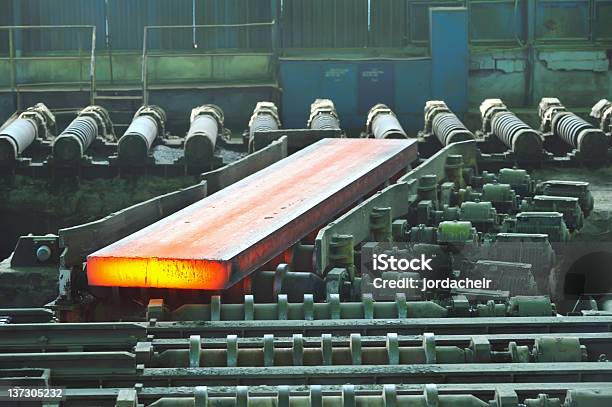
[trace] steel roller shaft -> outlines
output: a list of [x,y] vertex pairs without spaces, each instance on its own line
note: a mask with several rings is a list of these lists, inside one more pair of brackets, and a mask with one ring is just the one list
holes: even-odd
[[514,114],[508,111],[495,113],[491,122],[492,132],[509,148],[520,157],[538,156],[542,150],[542,141],[538,133],[522,121]]
[[432,126],[434,133],[443,145],[446,146],[452,143],[474,139],[473,135],[457,117],[454,113],[448,112],[442,112],[437,114],[436,114],[433,120]]
[[254,119],[250,128],[250,132],[251,138],[255,132],[278,130],[279,126],[277,121],[272,115],[268,114],[260,114]]
[[54,131],[55,125],[55,117],[44,104],[39,103],[20,114],[18,118],[8,124],[5,128],[0,131],[0,163],[8,163],[13,162],[38,138],[47,138]]
[[98,133],[97,123],[92,117],[78,117],[60,134],[53,144],[53,155],[56,160],[60,162],[73,162],[80,159],[96,137]]
[[368,114],[367,124],[368,131],[374,138],[381,139],[403,139],[407,138],[407,135],[396,116],[385,104],[378,104],[373,107]]
[[192,110],[191,119],[191,124],[185,140],[184,152],[187,165],[191,167],[203,167],[211,164],[215,148],[218,135],[223,130],[224,116],[223,112],[218,106],[212,105],[203,105]]
[[107,111],[103,108],[99,106],[89,106],[81,111],[76,119],[73,120],[70,124],[53,142],[53,157],[56,162],[63,165],[75,164],[83,157],[86,151],[98,136],[106,137],[108,134],[113,135],[112,124]]
[[0,162],[12,162],[37,138],[37,126],[33,119],[25,119],[19,118],[13,122],[3,130],[0,133]]
[[259,149],[260,146],[256,146],[255,133],[258,132],[265,132],[277,130],[280,128],[281,124],[277,108],[275,104],[271,102],[258,102],[249,121],[249,152],[253,152]]
[[137,165],[141,165],[145,164],[148,158],[150,150],[157,138],[163,135],[166,118],[165,112],[159,106],[142,106],[136,113],[133,120],[118,144],[118,156],[120,161],[125,164]]
[[311,113],[308,122],[308,127],[313,130],[340,130],[340,121],[334,105],[332,101],[328,99],[317,99],[311,106]]
[[592,125],[571,112],[558,112],[552,119],[552,131],[573,147],[576,148],[588,156],[599,156],[607,151],[608,143],[605,134],[601,130],[596,128]]

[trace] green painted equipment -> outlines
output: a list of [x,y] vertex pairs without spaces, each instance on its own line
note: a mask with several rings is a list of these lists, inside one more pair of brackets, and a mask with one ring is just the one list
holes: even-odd
[[588,188],[589,182],[573,181],[550,180],[542,183],[537,186],[537,193],[549,196],[572,197],[578,198],[579,204],[585,217],[589,215],[593,209],[594,205],[594,200],[592,195]]
[[484,184],[481,199],[483,201],[491,202],[496,210],[501,213],[514,213],[517,209],[517,202],[516,193],[509,184]]
[[546,234],[551,242],[566,242],[569,238],[569,231],[563,219],[563,214],[556,212],[522,212],[516,215],[516,223],[515,230],[517,233],[540,234]]
[[462,202],[459,213],[461,221],[469,221],[478,231],[488,231],[497,226],[497,212],[492,203],[490,202]]
[[516,191],[517,195],[524,196],[531,194],[534,188],[534,183],[531,178],[527,171],[523,169],[508,168],[504,168],[499,171],[498,179],[499,183],[508,184]]
[[520,209],[526,212],[557,212],[562,213],[566,225],[570,232],[583,227],[584,221],[584,216],[579,204],[579,198],[564,196],[535,195],[536,196],[523,202]]
[[473,243],[477,238],[477,233],[471,222],[467,221],[446,221],[440,223],[437,230],[437,241],[441,244],[458,244]]

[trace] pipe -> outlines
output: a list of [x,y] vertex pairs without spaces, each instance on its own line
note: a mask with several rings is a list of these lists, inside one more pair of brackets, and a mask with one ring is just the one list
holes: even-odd
[[483,126],[483,132],[493,134],[509,148],[520,158],[539,157],[543,149],[541,137],[537,132],[512,113],[500,99],[486,99],[480,106],[481,115]]
[[338,115],[333,102],[328,99],[316,99],[311,106],[311,111],[309,119],[307,123],[308,128],[315,130],[340,130],[340,123]]
[[277,107],[273,102],[258,102],[249,121],[249,152],[257,151],[260,147],[255,145],[256,141],[254,135],[257,132],[262,132],[278,130],[281,126],[280,120]]
[[191,125],[185,140],[184,151],[186,164],[190,167],[203,167],[211,164],[215,148],[218,135],[223,131],[224,119],[224,114],[220,107],[210,104],[198,107],[193,109],[191,115]]
[[166,115],[163,109],[153,104],[148,106],[142,106],[136,113],[132,122],[118,143],[118,158],[123,164],[138,165],[145,165],[148,158],[150,149],[157,138],[163,135],[166,121]]
[[407,135],[396,116],[385,104],[378,104],[371,108],[368,114],[366,125],[368,134],[378,139],[403,139],[408,138]]
[[77,163],[84,155],[86,151],[97,137],[105,137],[114,136],[112,124],[107,111],[103,108],[99,106],[89,106],[79,112],[78,116],[70,124],[53,142],[53,158],[58,163],[64,165]]
[[55,128],[55,117],[44,104],[39,103],[23,112],[13,121],[0,131],[0,163],[8,163],[13,162],[38,138],[48,138]]
[[425,107],[425,132],[429,134],[434,134],[442,144],[444,146],[457,142],[469,140],[473,140],[475,137],[449,108],[443,101],[427,101]]

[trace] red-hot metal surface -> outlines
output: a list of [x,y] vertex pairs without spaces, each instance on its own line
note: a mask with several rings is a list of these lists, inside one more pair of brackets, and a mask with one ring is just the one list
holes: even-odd
[[416,143],[412,140],[325,139],[226,188],[89,256],[87,262],[88,284],[95,286],[150,287],[216,290],[228,288],[316,229],[413,162],[417,155]]

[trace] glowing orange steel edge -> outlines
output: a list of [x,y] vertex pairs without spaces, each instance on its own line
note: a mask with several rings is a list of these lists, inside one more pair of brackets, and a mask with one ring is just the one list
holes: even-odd
[[154,258],[129,258],[95,257],[89,256],[87,263],[88,284],[95,286],[139,287],[158,288],[193,289],[216,290],[223,289],[229,278],[229,272],[223,263],[203,260],[166,259]]

